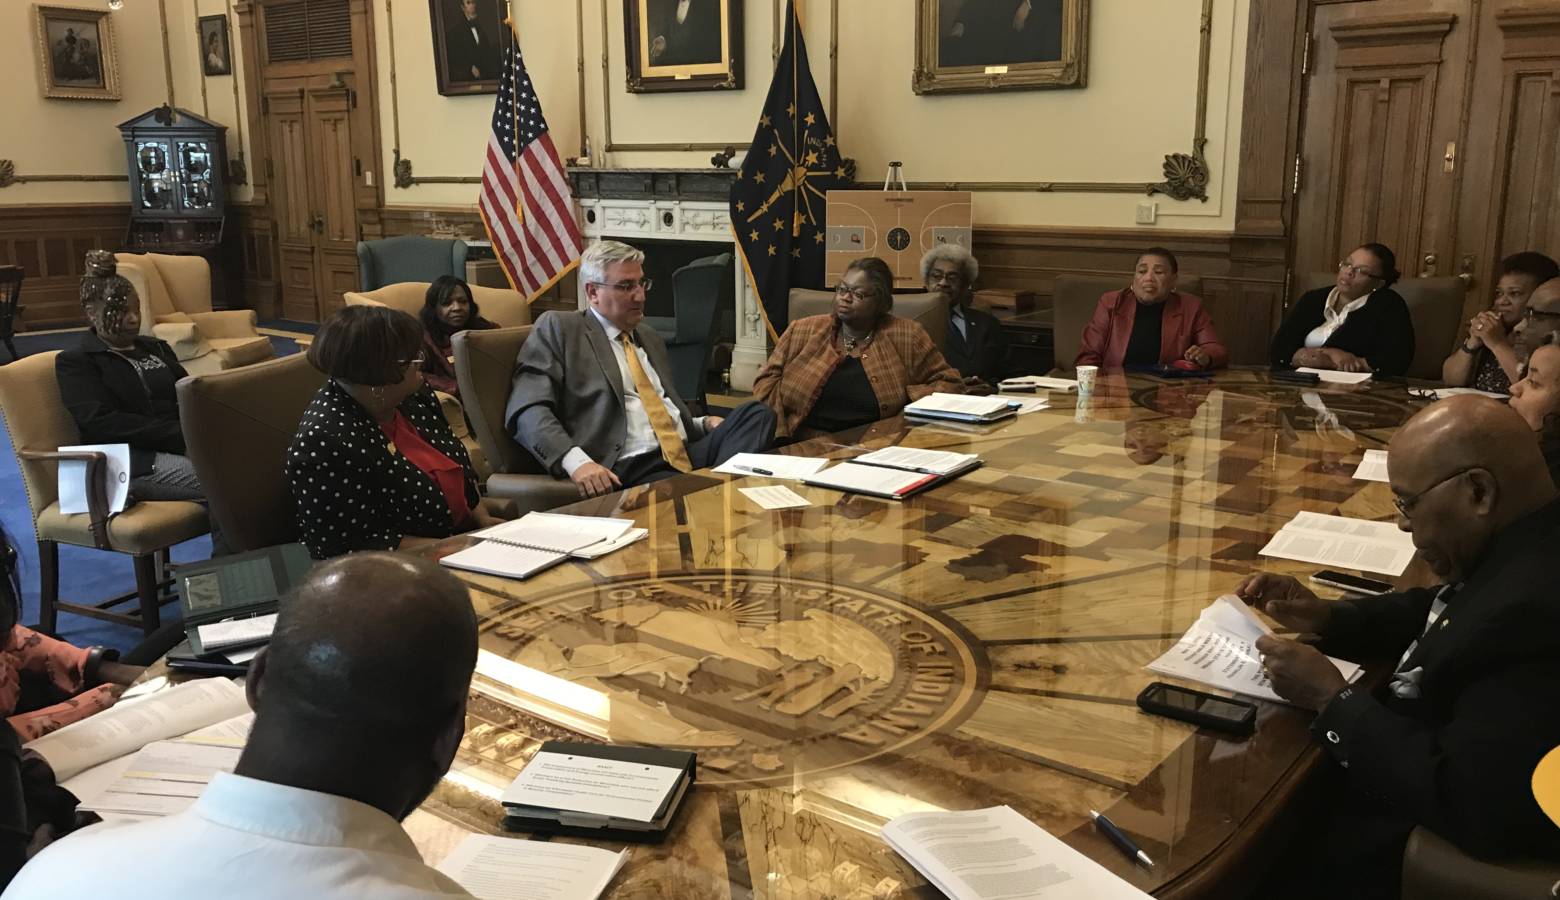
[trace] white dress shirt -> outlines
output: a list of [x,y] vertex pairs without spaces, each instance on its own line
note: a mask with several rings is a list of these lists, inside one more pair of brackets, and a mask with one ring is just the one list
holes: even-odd
[[381,810],[347,798],[220,773],[191,807],[179,814],[147,822],[99,824],[70,835],[51,845],[24,867],[3,895],[7,898],[97,897],[118,900],[275,900],[279,898],[361,898],[365,900],[417,900],[472,897],[454,881],[424,863],[408,835],[394,819]]
[[[619,368],[624,390],[624,400],[626,423],[626,437],[618,458],[627,459],[651,452],[659,452],[660,445],[638,392],[620,337],[624,332],[602,316],[596,309],[590,307],[590,312],[604,328]],[[687,443],[687,433],[677,406],[668,395],[657,371],[651,363],[643,347],[635,342],[634,348],[640,362],[674,424],[680,437]],[[561,463],[567,474],[572,476],[579,467],[594,460],[581,448],[576,445],[566,453]]]
[[1338,296],[1338,289],[1334,287],[1324,304],[1324,321],[1307,335],[1304,346],[1311,349],[1323,347],[1334,332],[1343,325],[1349,315],[1365,305],[1371,295],[1366,294],[1339,308],[1335,307]]

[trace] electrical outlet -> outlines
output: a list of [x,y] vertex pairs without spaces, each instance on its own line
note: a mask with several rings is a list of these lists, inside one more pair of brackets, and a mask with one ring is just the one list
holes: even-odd
[[1155,224],[1157,217],[1157,202],[1149,201],[1137,203],[1135,222],[1141,225]]

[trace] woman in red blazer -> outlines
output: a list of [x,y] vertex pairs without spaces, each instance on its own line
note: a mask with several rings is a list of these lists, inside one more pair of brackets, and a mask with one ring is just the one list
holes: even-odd
[[1141,254],[1130,287],[1103,295],[1085,329],[1074,365],[1094,365],[1107,368],[1172,364],[1182,360],[1199,369],[1223,368],[1228,365],[1228,355],[1198,297],[1174,291],[1179,266],[1175,257],[1168,249],[1153,247]]

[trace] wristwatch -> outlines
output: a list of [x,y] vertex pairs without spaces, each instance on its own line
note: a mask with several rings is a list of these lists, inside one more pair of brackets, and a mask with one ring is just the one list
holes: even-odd
[[87,658],[83,666],[83,682],[90,686],[96,686],[102,683],[99,671],[102,663],[106,661],[117,661],[120,657],[119,651],[115,649],[97,646],[89,648]]

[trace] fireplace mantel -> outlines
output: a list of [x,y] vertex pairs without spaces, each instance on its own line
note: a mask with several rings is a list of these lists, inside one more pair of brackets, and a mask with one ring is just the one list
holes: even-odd
[[737,171],[720,169],[613,169],[570,168],[567,175],[580,209],[582,231],[588,242],[611,238],[724,243],[739,256],[734,267],[736,340],[731,367],[731,384],[737,390],[748,391],[769,352],[768,338],[755,294],[748,282],[731,227],[728,196]]

